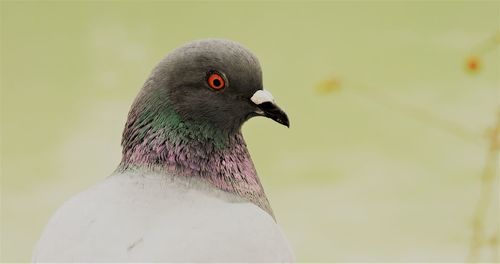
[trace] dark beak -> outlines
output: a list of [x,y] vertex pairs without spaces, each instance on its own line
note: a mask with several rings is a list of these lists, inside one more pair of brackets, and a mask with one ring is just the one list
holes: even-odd
[[265,102],[261,103],[256,106],[262,111],[257,112],[257,114],[267,117],[279,123],[288,127],[290,126],[288,117],[287,116],[285,112],[273,102]]

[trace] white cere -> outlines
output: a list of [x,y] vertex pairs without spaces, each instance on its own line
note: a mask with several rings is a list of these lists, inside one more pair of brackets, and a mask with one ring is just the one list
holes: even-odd
[[267,102],[274,102],[274,99],[272,95],[269,91],[265,90],[258,90],[258,91],[254,93],[255,94],[251,97],[251,101],[258,105]]

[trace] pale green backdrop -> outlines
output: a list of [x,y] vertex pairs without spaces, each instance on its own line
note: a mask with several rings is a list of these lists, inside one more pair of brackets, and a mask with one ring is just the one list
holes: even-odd
[[[481,67],[473,74],[463,69],[467,56],[500,30],[500,5],[498,1],[346,2],[232,2],[90,1],[86,2],[40,1],[1,1],[1,261],[29,261],[32,249],[50,215],[65,200],[109,175],[120,160],[120,136],[129,106],[151,69],[170,50],[190,40],[210,37],[227,38],[243,43],[259,57],[263,68],[265,86],[289,114],[292,128],[287,129],[263,118],[250,120],[244,127],[244,133],[255,163],[279,222],[287,235],[300,261],[465,261],[471,238],[474,209],[480,194],[481,176],[489,143],[483,133],[494,124],[499,84],[499,45],[479,54]],[[498,225],[498,185],[494,185],[492,209],[485,218],[487,236],[492,237]],[[318,83],[332,78],[338,89],[329,93],[318,93]],[[480,259],[491,260],[491,249],[499,247],[493,243],[481,251]]]

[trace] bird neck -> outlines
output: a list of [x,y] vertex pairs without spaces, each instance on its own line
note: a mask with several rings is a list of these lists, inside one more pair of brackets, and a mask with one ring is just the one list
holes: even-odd
[[118,171],[137,170],[154,170],[167,175],[172,175],[180,177],[197,177],[207,182],[214,187],[242,198],[254,203],[273,216],[269,203],[259,179],[242,135],[241,130],[230,132],[219,131],[206,124],[196,124],[184,121],[173,110],[164,109],[151,113],[131,110],[123,135],[123,156]]

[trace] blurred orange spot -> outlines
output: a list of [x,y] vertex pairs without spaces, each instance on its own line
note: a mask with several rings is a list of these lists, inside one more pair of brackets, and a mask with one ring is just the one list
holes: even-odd
[[479,71],[480,67],[480,62],[479,58],[475,56],[470,56],[466,61],[466,69],[471,73],[475,73]]
[[331,77],[331,78],[322,81],[317,85],[316,89],[319,93],[326,94],[340,90],[341,86],[340,80],[339,79],[335,77]]

